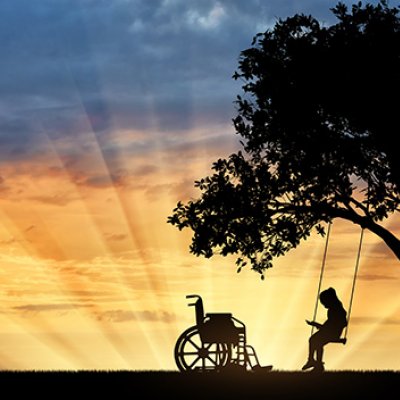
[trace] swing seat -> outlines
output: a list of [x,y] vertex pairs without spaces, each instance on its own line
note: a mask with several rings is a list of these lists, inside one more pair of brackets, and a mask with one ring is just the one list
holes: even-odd
[[347,338],[336,338],[338,339],[331,340],[331,343],[340,343],[344,345],[347,343]]

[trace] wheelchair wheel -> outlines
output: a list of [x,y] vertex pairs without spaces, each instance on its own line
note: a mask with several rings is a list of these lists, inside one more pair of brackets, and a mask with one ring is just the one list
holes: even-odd
[[182,371],[218,371],[225,366],[231,361],[231,345],[224,343],[202,343],[197,325],[189,328],[180,335],[175,346],[175,360],[179,370]]

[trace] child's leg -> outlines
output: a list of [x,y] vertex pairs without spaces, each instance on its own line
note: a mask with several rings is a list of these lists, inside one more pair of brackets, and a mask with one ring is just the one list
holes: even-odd
[[313,360],[314,358],[315,353],[316,355],[316,360],[318,363],[322,363],[323,355],[323,347],[330,341],[328,335],[322,330],[320,330],[310,337],[309,344],[309,360]]
[[332,339],[330,334],[329,333],[322,330],[321,330],[314,335],[317,336],[314,340],[315,341],[314,346],[314,351],[316,354],[316,360],[317,364],[322,365],[323,361],[324,347],[326,344],[330,343]]
[[316,333],[309,338],[309,351],[308,360],[314,360],[314,355],[316,351],[316,347],[317,343],[315,342],[319,341],[315,339]]
[[316,360],[318,364],[322,364],[323,355],[324,351],[324,344],[321,344],[321,345],[317,347],[316,352]]
[[314,359],[314,355],[317,350],[319,341],[318,338],[318,332],[317,332],[310,337],[309,342],[309,351],[308,360],[304,366],[301,368],[304,370],[315,367],[316,362]]
[[[328,343],[332,341],[332,335],[328,332],[323,329],[321,329],[311,336],[309,340],[309,354],[307,363],[303,366],[303,370],[311,368],[314,368],[314,370],[322,371],[324,369],[323,362],[324,346]],[[316,359],[314,359],[314,355],[316,355]]]

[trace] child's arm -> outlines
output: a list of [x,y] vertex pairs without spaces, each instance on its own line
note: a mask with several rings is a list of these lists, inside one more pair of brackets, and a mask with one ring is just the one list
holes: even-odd
[[306,322],[308,325],[316,327],[318,329],[320,329],[322,326],[323,325],[314,321],[312,321],[306,320]]

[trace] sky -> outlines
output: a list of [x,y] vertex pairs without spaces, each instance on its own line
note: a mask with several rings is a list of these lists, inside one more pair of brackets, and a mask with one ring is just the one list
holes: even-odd
[[[186,294],[202,294],[206,312],[229,312],[247,324],[247,339],[255,348],[261,363],[289,370],[299,369],[306,359],[309,328],[304,321],[312,317],[324,244],[322,237],[311,237],[304,245],[279,260],[263,281],[249,269],[237,274],[233,259],[217,257],[207,260],[189,255],[190,232],[181,232],[165,222],[178,201],[198,197],[192,182],[208,174],[213,160],[227,156],[240,147],[231,122],[236,113],[233,101],[241,91],[240,84],[232,79],[240,52],[250,46],[253,35],[272,27],[277,20],[300,12],[313,15],[328,25],[334,21],[329,10],[336,3],[329,0],[56,0],[1,0],[0,125],[0,369],[174,369],[173,349],[179,334],[194,323],[194,310],[187,307]],[[326,350],[327,369],[399,369],[400,319],[399,262],[376,237],[366,232],[346,346],[334,344]],[[360,230],[351,224],[339,221],[333,225],[323,288],[334,286],[347,308]],[[400,218],[392,217],[384,224],[400,234]],[[325,319],[323,309],[317,319]]]

